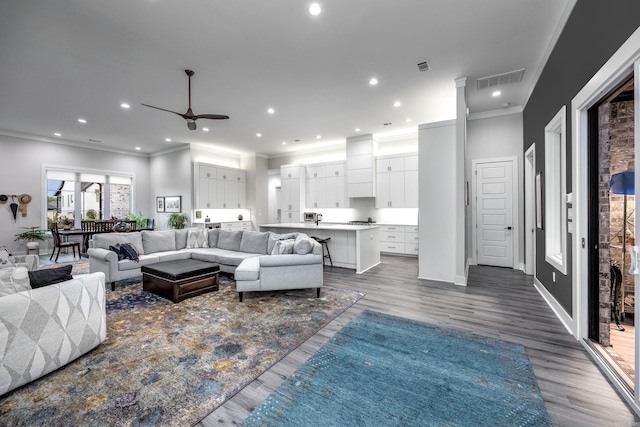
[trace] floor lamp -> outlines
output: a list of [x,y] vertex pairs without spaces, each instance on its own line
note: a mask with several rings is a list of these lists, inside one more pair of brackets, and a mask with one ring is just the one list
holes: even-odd
[[622,304],[622,311],[623,317],[625,312],[625,287],[626,259],[626,240],[627,218],[627,195],[635,195],[635,175],[634,171],[626,171],[612,175],[610,183],[610,192],[614,194],[620,194],[624,195],[623,214],[623,222],[622,261],[622,284],[621,288]]

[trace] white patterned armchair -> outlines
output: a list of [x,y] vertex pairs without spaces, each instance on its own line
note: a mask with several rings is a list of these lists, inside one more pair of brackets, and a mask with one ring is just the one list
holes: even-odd
[[0,342],[0,395],[1,395],[51,372],[78,358],[104,341],[106,337],[105,279],[104,273],[95,273],[75,276],[72,280],[32,289],[29,283],[29,276],[26,267],[0,268]]
[[10,267],[22,266],[26,267],[30,271],[39,269],[39,256],[35,254],[14,256],[9,254],[8,250],[5,248],[0,248],[0,269]]

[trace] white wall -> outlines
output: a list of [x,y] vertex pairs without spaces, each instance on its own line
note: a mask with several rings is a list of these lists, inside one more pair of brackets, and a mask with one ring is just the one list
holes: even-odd
[[155,213],[155,203],[156,197],[181,196],[181,212],[185,213],[191,217],[192,213],[193,200],[192,196],[193,190],[193,176],[191,160],[191,155],[188,145],[180,150],[154,156],[150,158],[150,168],[149,172],[153,179],[151,179],[149,192],[154,204],[153,212],[155,220],[155,229],[167,229],[166,223],[169,213]]
[[455,158],[456,150],[456,121],[450,121],[421,125],[419,133],[419,269],[418,274],[419,278],[453,283],[455,279],[456,235],[456,217],[455,213],[456,203],[455,181],[456,177]]
[[[517,157],[518,170],[517,183],[518,191],[516,197],[519,213],[517,227],[517,244],[519,248],[519,259],[515,260],[517,268],[521,269],[524,262],[524,171],[524,159],[522,150],[523,142],[523,113],[516,113],[493,117],[469,120],[468,124],[466,165],[467,171],[467,177],[472,177],[472,161],[483,159],[510,157]],[[469,205],[467,219],[467,229],[469,233],[467,237],[468,246],[472,247],[473,219],[473,214]]]
[[[2,163],[0,170],[0,194],[31,194],[32,200],[27,207],[28,212],[26,218],[19,215],[15,222],[8,203],[0,205],[0,246],[6,246],[14,254],[24,253],[24,245],[14,241],[14,235],[21,231],[20,227],[40,226],[46,228],[46,202],[45,179],[43,175],[43,165],[57,165],[74,169],[122,172],[134,175],[132,209],[136,213],[141,212],[145,217],[153,212],[154,203],[149,196],[149,159],[143,155],[122,154],[69,145],[32,140],[0,135],[0,156]],[[50,242],[46,242],[40,246],[45,252]]]

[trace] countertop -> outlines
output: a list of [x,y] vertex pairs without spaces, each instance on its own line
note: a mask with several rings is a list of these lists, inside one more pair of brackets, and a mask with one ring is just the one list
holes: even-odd
[[354,225],[334,223],[325,223],[321,221],[319,225],[316,225],[315,222],[291,223],[260,224],[258,227],[281,228],[288,228],[325,230],[361,231],[380,227],[376,224],[366,225]]

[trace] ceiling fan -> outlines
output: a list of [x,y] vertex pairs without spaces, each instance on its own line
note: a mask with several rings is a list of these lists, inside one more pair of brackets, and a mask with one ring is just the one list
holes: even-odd
[[184,114],[142,103],[143,107],[144,106],[172,113],[178,115],[187,120],[187,125],[190,130],[195,130],[197,126],[195,121],[198,119],[205,119],[220,120],[229,119],[229,116],[225,115],[211,114],[205,114],[195,115],[191,108],[191,85],[190,81],[192,76],[194,75],[194,71],[186,69],[185,72],[187,74],[189,81],[189,103],[188,110]]

